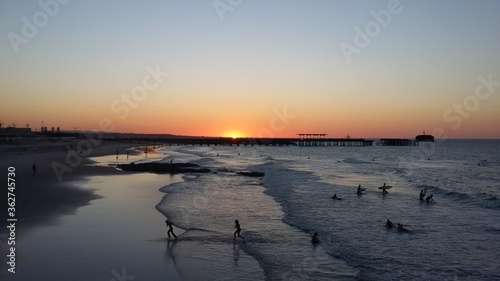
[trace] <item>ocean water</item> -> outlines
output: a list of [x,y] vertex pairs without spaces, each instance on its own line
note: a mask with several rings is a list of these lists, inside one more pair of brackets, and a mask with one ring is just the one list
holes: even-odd
[[[500,140],[447,140],[434,143],[423,143],[415,147],[351,147],[175,146],[162,148],[166,161],[196,163],[212,169],[213,173],[184,175],[184,181],[166,186],[161,189],[166,194],[156,208],[178,226],[186,231],[169,247],[179,274],[186,280],[500,280]],[[407,233],[385,228],[386,219],[406,225]],[[435,203],[419,202],[419,192],[426,186]],[[239,238],[232,240],[236,218],[240,223],[245,241]],[[238,175],[237,171],[259,171],[266,174],[262,178]],[[393,186],[385,196],[378,188],[384,183]],[[315,232],[319,233],[320,243],[316,245],[311,244],[311,235]],[[356,193],[358,184],[366,189],[360,197]],[[343,200],[330,199],[334,193]]]

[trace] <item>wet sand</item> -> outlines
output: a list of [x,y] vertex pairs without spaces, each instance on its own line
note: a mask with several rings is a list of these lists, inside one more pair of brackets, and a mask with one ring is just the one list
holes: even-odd
[[[76,143],[48,143],[26,144],[19,147],[4,145],[0,146],[0,179],[6,183],[8,167],[15,167],[16,187],[15,191],[16,205],[16,274],[8,273],[7,258],[8,250],[7,239],[9,234],[6,228],[0,229],[0,280],[110,280],[126,276],[141,276],[141,280],[177,280],[178,276],[172,260],[168,260],[165,219],[154,207],[164,194],[157,190],[177,178],[166,175],[140,174],[124,173],[113,168],[93,165],[89,157],[120,154],[120,158],[124,159],[126,150],[130,148],[130,144],[104,142],[94,147],[88,156],[68,160],[66,146],[71,145],[76,148]],[[69,167],[59,180],[53,166],[60,164]],[[1,205],[2,221],[6,222],[7,201],[5,192]],[[81,161],[78,165],[68,166],[71,161]],[[33,162],[36,164],[36,175],[32,169]],[[139,153],[130,151],[130,155]],[[182,230],[176,229],[178,235]]]
[[[90,201],[98,198],[92,190],[86,190],[79,188],[73,182],[89,175],[111,175],[120,173],[116,169],[109,167],[95,167],[87,165],[93,162],[88,158],[98,156],[114,154],[118,151],[124,154],[131,144],[102,142],[99,146],[93,146],[88,156],[69,157],[66,148],[70,146],[77,147],[78,141],[72,142],[46,142],[22,144],[18,147],[11,145],[0,145],[0,178],[1,182],[7,182],[8,167],[14,167],[16,187],[15,191],[16,203],[16,217],[18,221],[17,235],[22,235],[30,229],[37,226],[53,223],[59,216],[71,214],[79,207],[89,204]],[[1,220],[5,221],[7,217],[7,200],[1,200]],[[36,175],[31,167],[36,164]],[[59,178],[55,171],[54,166],[58,168]],[[1,197],[6,199],[6,191]],[[1,229],[0,234],[4,233],[6,229]],[[75,164],[72,168],[68,163]]]

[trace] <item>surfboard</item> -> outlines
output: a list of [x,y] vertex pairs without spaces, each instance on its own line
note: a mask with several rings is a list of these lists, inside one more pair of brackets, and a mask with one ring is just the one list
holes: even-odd
[[389,189],[393,187],[391,186],[380,186],[382,187],[379,187],[377,188],[382,190],[383,189]]
[[428,186],[426,185],[423,191],[423,196],[425,196],[427,192],[428,188]]

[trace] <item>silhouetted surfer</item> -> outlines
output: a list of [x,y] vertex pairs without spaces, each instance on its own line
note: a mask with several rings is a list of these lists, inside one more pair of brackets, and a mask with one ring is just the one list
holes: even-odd
[[405,228],[403,227],[407,225],[404,225],[399,223],[397,224],[398,226],[397,230],[400,232],[405,232],[409,231]]
[[390,228],[394,227],[394,224],[388,219],[387,218],[386,225],[385,224],[386,228],[390,229]]
[[341,200],[343,199],[341,198],[336,196],[338,195],[334,194],[332,197],[332,199]]
[[241,230],[240,225],[238,220],[235,220],[235,225],[236,231],[234,232],[234,236],[233,240],[234,240],[236,239],[236,235],[244,240],[246,239],[240,235]]
[[167,233],[169,238],[171,238],[170,234],[171,234],[176,238],[178,237],[174,234],[173,229],[173,223],[171,223],[171,222],[167,220],[165,221],[166,225],[169,229]]
[[318,244],[320,242],[319,239],[318,234],[319,233],[315,232],[312,237],[311,242],[314,244]]
[[388,194],[388,193],[385,187],[386,187],[386,183],[384,183],[381,189],[382,189],[382,194],[385,194],[383,195],[387,194]]
[[365,190],[361,188],[361,185],[358,185],[357,194],[358,195],[362,195],[362,191]]
[[424,201],[424,197],[425,195],[423,190],[422,189],[419,195],[419,199],[420,201]]
[[426,202],[429,203],[434,202],[432,193],[431,195],[430,195],[426,198]]

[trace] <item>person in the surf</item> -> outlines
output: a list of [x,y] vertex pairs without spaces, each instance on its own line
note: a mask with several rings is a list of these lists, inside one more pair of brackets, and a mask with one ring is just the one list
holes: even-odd
[[431,195],[427,196],[426,201],[428,203],[434,202],[432,193]]
[[174,234],[173,229],[173,223],[168,220],[166,220],[165,223],[166,223],[166,227],[170,228],[169,229],[167,233],[169,238],[171,238],[171,234],[170,236],[171,233],[175,238],[176,240],[177,238],[178,237]]
[[387,190],[385,189],[386,183],[384,183],[382,187],[382,194],[385,194],[383,195],[388,194]]
[[405,232],[409,231],[405,228],[403,227],[407,225],[404,225],[399,223],[397,224],[398,226],[397,228],[398,232]]
[[425,195],[423,190],[422,189],[419,195],[419,199],[420,201],[424,201],[424,197]]
[[363,188],[362,190],[361,185],[358,185],[357,194],[358,195],[362,195],[362,192]]
[[386,228],[390,229],[390,228],[394,227],[394,225],[388,218],[385,225],[386,227]]
[[241,229],[240,225],[238,220],[235,220],[235,224],[236,232],[235,230],[233,237],[234,235],[233,240],[237,239],[236,238],[236,235],[244,240],[246,239],[240,235]]
[[332,199],[341,200],[343,199],[339,197],[338,198],[337,194],[335,194],[332,196]]
[[312,243],[314,244],[318,244],[320,241],[318,235],[318,234],[319,233],[315,232],[312,237],[311,240]]

